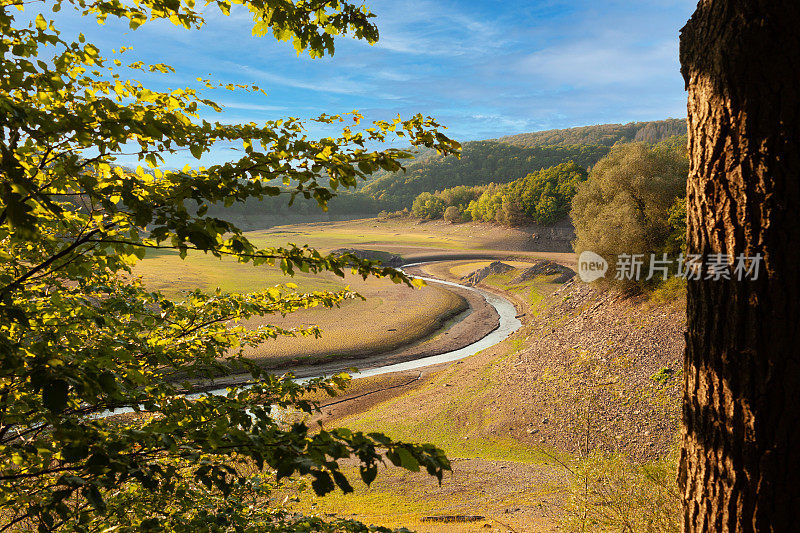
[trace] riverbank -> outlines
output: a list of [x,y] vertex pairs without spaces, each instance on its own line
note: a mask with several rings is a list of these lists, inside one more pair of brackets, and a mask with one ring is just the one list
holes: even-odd
[[[351,358],[338,358],[332,361],[274,369],[269,370],[274,373],[290,372],[296,377],[301,378],[335,374],[346,371],[351,372],[357,367],[356,375],[361,377],[435,365],[460,359],[500,342],[522,325],[517,318],[517,308],[503,297],[481,290],[460,285],[453,282],[422,277],[427,283],[444,287],[448,290],[463,294],[472,306],[464,313],[454,318],[433,336],[388,353],[379,352]],[[212,390],[248,382],[250,378],[248,373],[217,378],[198,385],[199,389]],[[407,269],[407,274],[418,275],[421,271],[419,267],[414,266]]]

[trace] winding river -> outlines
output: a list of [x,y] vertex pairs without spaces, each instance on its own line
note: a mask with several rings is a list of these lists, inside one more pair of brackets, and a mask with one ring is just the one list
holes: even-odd
[[[482,290],[452,282],[420,276],[413,276],[427,282],[443,285],[457,287],[478,293],[491,305],[495,308],[499,316],[499,327],[482,338],[462,348],[436,355],[399,363],[381,366],[350,374],[353,378],[373,376],[393,372],[410,370],[432,365],[456,361],[472,355],[501,342],[521,327],[521,321],[516,317],[517,311],[514,305],[508,300],[500,296]],[[420,264],[410,264],[403,267],[417,266]]]
[[[499,316],[499,326],[482,338],[464,347],[432,356],[424,357],[404,362],[375,367],[360,371],[351,373],[352,378],[374,376],[394,372],[410,370],[443,363],[453,362],[470,356],[501,342],[520,328],[522,324],[516,316],[517,312],[515,306],[508,300],[500,296],[482,290],[452,282],[421,276],[412,276],[430,283],[456,287],[478,293],[496,310]],[[206,394],[221,395],[226,393],[227,387],[186,395],[191,399],[200,397]],[[101,413],[99,417],[133,412],[132,408],[124,407],[108,412]],[[404,264],[403,268],[407,268],[427,263]],[[307,377],[296,380],[301,383],[313,378]]]

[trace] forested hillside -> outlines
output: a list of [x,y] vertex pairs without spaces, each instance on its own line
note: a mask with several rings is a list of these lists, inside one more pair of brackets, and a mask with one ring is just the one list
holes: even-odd
[[511,182],[532,172],[570,161],[585,167],[592,165],[609,152],[609,147],[586,145],[564,146],[539,146],[527,148],[494,141],[475,141],[464,144],[460,160],[454,157],[432,157],[408,166],[406,172],[396,172],[379,177],[362,188],[361,192],[374,200],[378,201],[387,209],[400,209],[410,206],[417,195],[423,192],[432,192],[460,185],[470,186]]
[[646,122],[636,122],[625,124],[612,124],[594,125],[563,129],[550,130],[500,137],[497,141],[524,147],[547,146],[562,146],[582,144],[593,145],[611,146],[618,142],[630,142],[641,141],[653,143],[678,135],[687,135],[686,119],[670,119]]

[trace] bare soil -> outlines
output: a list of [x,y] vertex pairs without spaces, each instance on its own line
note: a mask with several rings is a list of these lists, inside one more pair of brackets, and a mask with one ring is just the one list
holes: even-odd
[[[629,296],[582,283],[576,279],[563,284],[537,306],[518,294],[512,295],[525,314],[523,328],[502,344],[455,363],[355,381],[346,395],[325,402],[319,421],[326,427],[342,426],[357,430],[379,430],[397,438],[440,445],[454,461],[454,473],[440,486],[423,475],[391,469],[360,496],[318,499],[319,509],[383,525],[406,526],[418,531],[556,531],[563,511],[569,474],[566,465],[590,451],[601,450],[626,456],[637,463],[667,456],[673,449],[678,428],[685,303],[681,298],[657,305],[643,296]],[[485,520],[467,524],[421,522],[429,515],[483,515]],[[373,514],[363,500],[368,494],[385,496],[396,503]],[[427,273],[445,274],[447,266],[440,264],[426,266]]]

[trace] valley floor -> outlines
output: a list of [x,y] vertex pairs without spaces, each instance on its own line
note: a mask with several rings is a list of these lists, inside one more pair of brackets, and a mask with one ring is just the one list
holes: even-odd
[[[574,268],[574,254],[543,251],[528,232],[483,224],[369,219],[278,227],[251,234],[263,247],[293,242],[330,250],[343,247],[386,251],[402,255],[405,261],[438,261],[418,267],[421,274],[454,282],[499,258],[514,269],[487,276],[478,286],[514,301],[524,326],[502,343],[454,363],[354,380],[342,396],[322,399],[322,412],[314,422],[364,431],[380,431],[409,442],[430,442],[446,450],[454,470],[440,485],[426,475],[388,467],[369,488],[354,482],[355,494],[315,498],[306,493],[298,494],[297,510],[359,519],[367,523],[431,532],[490,531],[539,532],[574,529],[565,522],[590,519],[586,509],[575,510],[576,485],[586,495],[629,488],[641,465],[660,465],[640,479],[669,511],[674,474],[670,463],[678,426],[685,304],[680,288],[633,297],[573,280],[556,284],[557,274],[518,279],[525,268],[545,260]],[[297,316],[298,323],[317,321],[324,331],[321,340],[294,345],[290,342],[249,355],[274,369],[293,369],[297,375],[329,374],[351,365],[362,367],[420,357],[468,344],[495,326],[497,319],[473,293],[434,286],[413,293],[377,282],[299,276],[294,281],[304,290],[334,290],[350,283],[367,297],[366,302],[352,301],[338,311],[309,311]],[[165,290],[184,290],[200,280],[206,289],[215,285],[227,290],[256,290],[283,280],[275,273],[254,273],[202,258],[189,262],[194,271],[188,272],[169,257],[146,258],[140,270],[147,283],[166,283]],[[617,506],[601,501],[603,512],[643,514],[652,502],[628,500]],[[441,522],[427,520],[472,515],[483,517],[473,522]],[[605,468],[586,476],[589,458]],[[660,485],[651,483],[655,471],[663,472]],[[594,490],[593,482],[620,481]],[[163,272],[175,272],[172,281]]]
[[[552,283],[552,276],[514,284],[517,271],[485,278],[483,287],[512,297],[524,315],[524,327],[503,343],[456,363],[355,381],[345,395],[323,403],[321,421],[325,427],[341,426],[356,430],[384,432],[394,437],[441,446],[453,460],[453,473],[440,486],[425,476],[391,468],[369,488],[359,487],[354,494],[302,499],[302,509],[358,518],[366,522],[421,531],[555,531],[572,505],[570,489],[582,457],[603,453],[636,465],[662,460],[673,451],[678,426],[680,373],[683,346],[684,310],[680,294],[628,297],[573,280],[562,285]],[[429,275],[454,279],[488,262],[461,261],[424,266]],[[481,515],[485,519],[469,523],[443,523],[423,521],[428,516]]]

